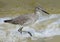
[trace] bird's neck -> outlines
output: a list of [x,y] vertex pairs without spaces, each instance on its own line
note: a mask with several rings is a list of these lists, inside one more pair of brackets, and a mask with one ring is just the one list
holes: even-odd
[[41,12],[37,11],[36,14],[37,15],[40,17],[43,16],[42,10]]
[[36,15],[40,16],[38,17],[47,16],[47,14],[41,11],[36,11]]

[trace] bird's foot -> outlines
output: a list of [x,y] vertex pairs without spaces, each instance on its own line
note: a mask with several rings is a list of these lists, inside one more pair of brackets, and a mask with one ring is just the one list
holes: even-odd
[[17,30],[21,33],[22,33],[22,31],[23,27],[22,27]]

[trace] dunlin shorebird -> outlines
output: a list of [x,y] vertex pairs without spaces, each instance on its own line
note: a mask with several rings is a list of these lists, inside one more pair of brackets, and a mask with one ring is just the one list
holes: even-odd
[[[32,14],[27,14],[21,15],[15,18],[8,20],[4,20],[4,22],[15,24],[20,24],[22,27],[17,30],[22,33],[22,29],[24,26],[28,26],[34,24],[35,22],[36,20],[37,22],[37,18],[38,19],[40,14],[45,14],[43,13],[48,14],[49,14],[49,13],[39,7],[36,7],[34,13]],[[30,34],[31,37],[33,35],[29,32],[27,32]]]

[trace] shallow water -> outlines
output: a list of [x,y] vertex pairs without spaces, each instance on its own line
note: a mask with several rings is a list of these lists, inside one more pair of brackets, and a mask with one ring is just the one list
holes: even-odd
[[58,14],[51,14],[51,15],[39,17],[39,19],[35,22],[36,23],[30,26],[25,27],[24,26],[23,31],[27,31],[31,32],[32,36],[32,38],[28,33],[24,32],[21,34],[19,31],[18,33],[18,29],[21,27],[19,25],[15,25],[7,23],[2,22],[7,19],[11,19],[11,17],[8,17],[0,18],[0,42],[57,42],[58,41],[59,42],[60,40],[59,41],[60,37],[60,15]]

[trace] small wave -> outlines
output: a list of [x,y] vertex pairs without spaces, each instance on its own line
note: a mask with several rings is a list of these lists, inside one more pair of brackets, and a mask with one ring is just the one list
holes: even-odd
[[[22,34],[20,32],[18,32],[18,28],[20,28],[19,26],[15,26],[13,25],[12,26],[8,24],[5,25],[3,21],[7,19],[11,19],[11,18],[7,17],[6,18],[4,17],[4,18],[0,18],[0,37],[2,36],[2,38],[0,38],[0,39],[3,39],[4,38],[5,41],[8,42],[8,41],[10,42],[10,41],[12,42],[12,41],[15,42],[16,40],[19,40],[19,39],[25,39],[30,37],[33,40],[33,39],[48,38],[48,37],[52,37],[57,35],[60,35],[60,26],[59,26],[60,25],[60,18],[59,17],[60,17],[60,15],[50,15],[45,18],[46,17],[42,18],[41,19],[39,18],[36,22],[35,24],[37,23],[38,24],[39,23],[41,25],[41,24],[44,25],[45,24],[46,27],[44,27],[45,29],[41,29],[37,31],[34,28],[28,26],[23,28],[23,31],[29,31],[32,34],[32,37],[28,33],[24,32]],[[2,27],[1,24],[4,24]],[[3,28],[2,30],[1,28]],[[52,20],[54,20],[52,21]],[[43,24],[42,24],[43,23]],[[37,27],[38,28],[38,27]],[[7,29],[8,28],[8,29]],[[14,40],[14,41],[13,40]],[[4,41],[3,42],[4,42]]]

